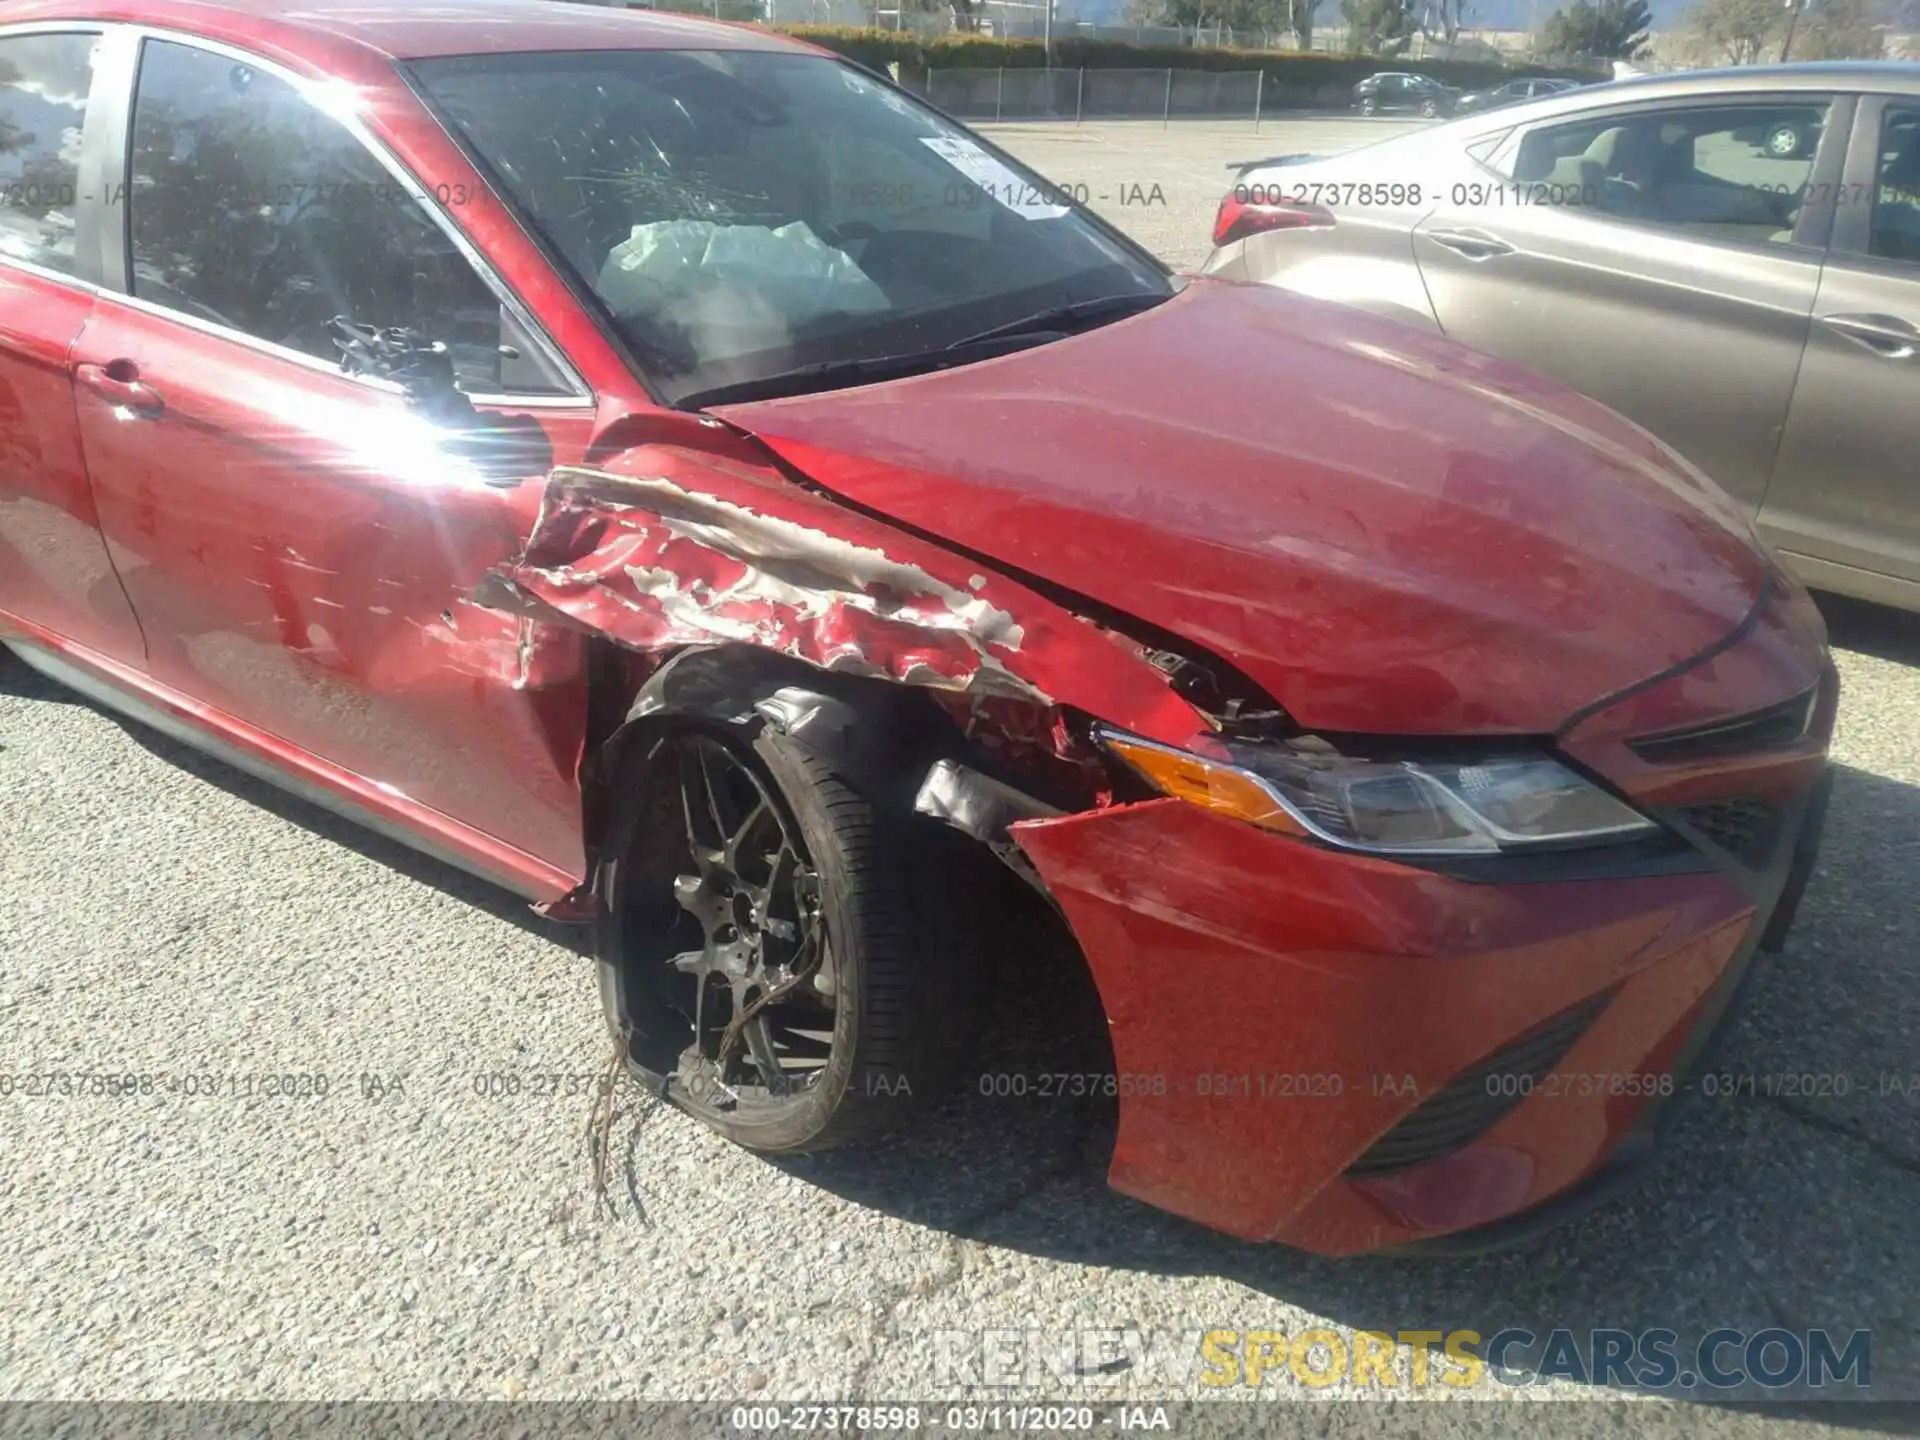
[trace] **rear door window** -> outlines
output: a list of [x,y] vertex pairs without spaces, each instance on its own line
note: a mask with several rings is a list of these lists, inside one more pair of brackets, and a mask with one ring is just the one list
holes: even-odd
[[0,38],[0,255],[67,274],[76,273],[75,234],[80,142],[92,79],[93,56],[99,37],[92,34],[39,34]]
[[1563,188],[1589,206],[1622,221],[1684,229],[1701,237],[1757,244],[1790,243],[1831,107],[1830,99],[1795,99],[1778,103],[1724,104],[1608,112],[1571,123],[1527,128],[1490,163],[1513,181]]

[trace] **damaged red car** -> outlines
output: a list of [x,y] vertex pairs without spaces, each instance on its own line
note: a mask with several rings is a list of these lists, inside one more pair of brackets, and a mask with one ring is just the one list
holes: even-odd
[[512,0],[376,8],[340,0],[14,0],[0,25],[0,631],[27,662],[117,709],[524,895],[552,916],[597,926],[607,1018],[635,1073],[721,1133],[775,1153],[874,1135],[943,1090],[964,1053],[985,958],[965,940],[969,863],[1006,867],[1059,909],[1097,985],[1120,1078],[1114,1186],[1210,1226],[1327,1253],[1494,1243],[1601,1195],[1645,1153],[1756,950],[1780,943],[1818,839],[1837,687],[1818,613],[1719,491],[1640,429],[1515,367],[1371,317],[1264,288],[1182,279],[1007,156],[874,74],[780,36],[668,16]]

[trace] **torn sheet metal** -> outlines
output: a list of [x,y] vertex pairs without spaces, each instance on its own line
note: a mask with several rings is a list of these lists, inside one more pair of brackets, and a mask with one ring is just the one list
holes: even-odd
[[828,669],[931,687],[980,710],[1016,703],[1048,710],[1063,701],[1178,745],[1206,726],[1126,643],[1006,578],[983,573],[965,559],[806,491],[777,474],[670,447],[648,447],[622,455],[609,469],[555,469],[523,557],[487,573],[474,595],[477,604],[602,635],[637,651],[722,642],[755,644]]
[[916,794],[914,808],[918,813],[940,820],[983,843],[996,856],[1048,899],[1052,898],[1040,876],[1010,833],[1010,826],[1023,821],[1056,818],[1064,812],[990,776],[949,759],[942,759],[929,768]]
[[917,792],[914,807],[918,813],[937,818],[986,843],[1010,843],[1008,827],[1020,821],[1057,817],[1063,812],[1009,785],[952,760],[942,759],[929,768]]

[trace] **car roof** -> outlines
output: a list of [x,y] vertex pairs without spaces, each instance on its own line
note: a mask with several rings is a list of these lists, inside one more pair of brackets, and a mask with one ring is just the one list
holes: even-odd
[[411,60],[444,56],[539,51],[625,49],[745,49],[811,51],[814,47],[764,30],[673,14],[555,0],[15,0],[0,11],[0,25],[35,21],[86,20],[146,24],[322,62],[343,45],[390,60]]
[[1581,97],[1610,97],[1628,92],[1653,98],[1701,93],[1742,94],[1767,91],[1832,89],[1842,91],[1888,90],[1920,93],[1920,62],[1888,61],[1823,61],[1773,65],[1736,67],[1636,76],[1579,88]]
[[[1621,104],[1709,97],[1737,101],[1752,96],[1796,91],[1854,93],[1878,92],[1920,96],[1920,62],[1833,61],[1742,67],[1635,76],[1541,93],[1495,111],[1478,112],[1439,128],[1458,137],[1484,136],[1498,130],[1563,120],[1568,121]],[[1374,143],[1380,146],[1404,146],[1416,136],[1395,136]]]

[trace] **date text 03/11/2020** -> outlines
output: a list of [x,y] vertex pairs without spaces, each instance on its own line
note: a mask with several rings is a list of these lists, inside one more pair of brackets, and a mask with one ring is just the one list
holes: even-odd
[[[979,1073],[971,1088],[988,1099],[1055,1099],[1157,1097],[1183,1093],[1226,1101],[1296,1101],[1333,1100],[1349,1095],[1419,1099],[1424,1092],[1411,1074],[1372,1073],[1355,1080],[1337,1072],[1204,1072],[1176,1080],[1159,1073],[992,1071]],[[1680,1092],[1714,1100],[1757,1098],[1920,1099],[1920,1072],[1884,1071],[1857,1074],[1845,1071],[1705,1072],[1681,1081],[1669,1072],[1550,1072],[1544,1075],[1493,1071],[1479,1078],[1488,1095],[1500,1097],[1593,1097],[1666,1098]],[[878,1092],[896,1083],[880,1073],[866,1080]]]
[[1141,1404],[1098,1406],[1074,1404],[883,1404],[831,1405],[801,1404],[736,1405],[727,1419],[730,1430],[748,1433],[921,1433],[929,1431],[971,1433],[1027,1432],[1055,1434],[1103,1429],[1170,1432],[1173,1428],[1167,1405]]
[[1299,180],[1241,183],[1233,187],[1233,199],[1241,205],[1272,206],[1311,204],[1368,207],[1419,207],[1446,198],[1456,207],[1597,206],[1600,192],[1596,186],[1537,182],[1460,182],[1445,190],[1415,182],[1342,182]]

